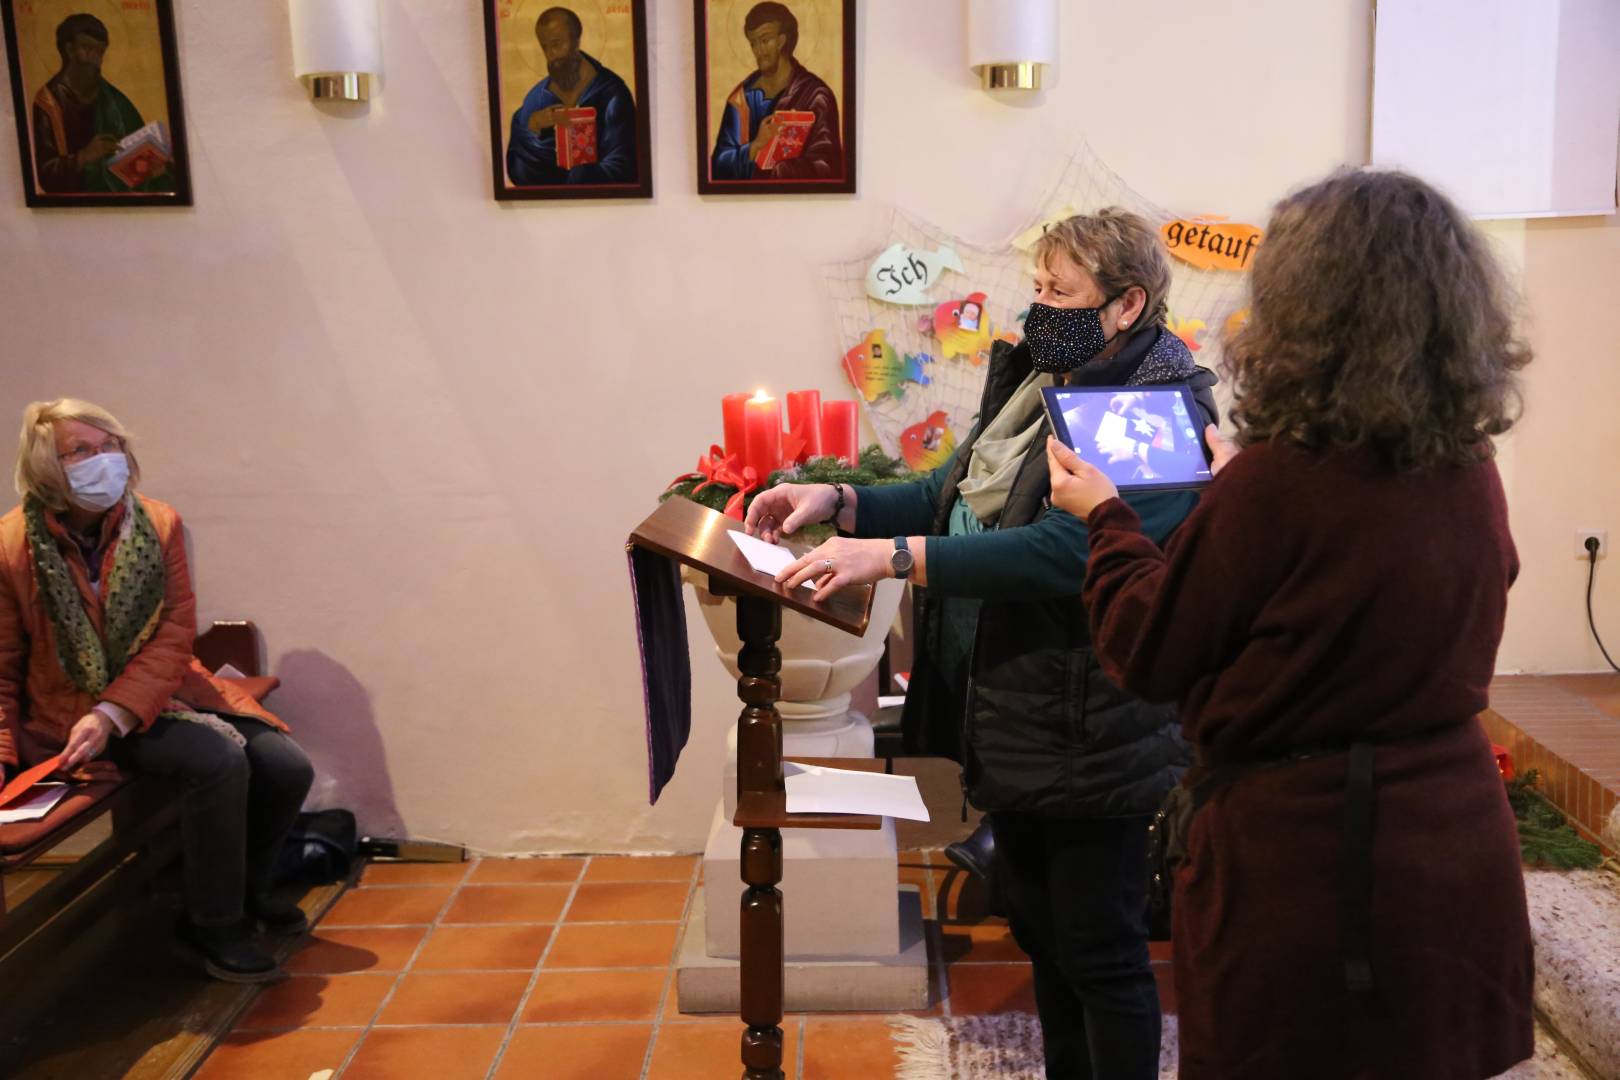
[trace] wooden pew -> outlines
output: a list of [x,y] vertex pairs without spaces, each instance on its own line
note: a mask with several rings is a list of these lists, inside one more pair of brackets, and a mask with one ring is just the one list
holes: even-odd
[[[159,779],[127,776],[75,786],[43,820],[0,825],[0,985],[23,985],[23,978],[38,992],[39,973],[49,970],[51,956],[116,900],[135,896],[153,876],[178,857],[179,789]],[[243,686],[260,699],[280,682],[261,675],[258,632],[251,621],[218,622],[195,640],[194,653],[212,671],[228,663],[244,674]],[[87,850],[82,850],[82,834],[107,833]]]

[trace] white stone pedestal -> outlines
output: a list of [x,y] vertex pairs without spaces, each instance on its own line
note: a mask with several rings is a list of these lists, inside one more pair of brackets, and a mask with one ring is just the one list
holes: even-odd
[[[810,958],[893,956],[900,952],[899,914],[893,899],[898,889],[897,851],[893,819],[885,819],[880,830],[782,829],[785,952],[788,957]],[[703,891],[708,902],[705,929],[706,952],[710,957],[734,959],[739,956],[740,845],[742,830],[732,825],[717,805],[704,856]]]
[[[905,886],[892,895],[900,933],[899,950],[892,955],[829,960],[810,960],[788,957],[785,966],[784,1009],[788,1012],[839,1011],[897,1011],[925,1009],[929,1000],[927,951],[920,895],[915,886]],[[706,898],[696,898],[691,919],[680,944],[676,989],[681,1013],[737,1013],[740,995],[738,960],[713,958],[705,953],[702,928]],[[793,925],[796,907],[783,893],[789,928]],[[735,921],[736,903],[726,905]]]
[[[787,1009],[795,1011],[834,1010],[889,1011],[927,1007],[928,971],[920,901],[915,889],[900,889],[894,821],[886,819],[879,830],[782,829],[782,837]],[[736,799],[735,726],[729,734],[723,797],[715,807],[704,855],[703,886],[683,937],[677,971],[678,1006],[683,1013],[735,1011],[738,985],[741,829],[732,825]],[[829,701],[779,706],[784,716],[784,760],[800,757],[872,757],[872,725],[863,715],[847,711],[849,697]]]

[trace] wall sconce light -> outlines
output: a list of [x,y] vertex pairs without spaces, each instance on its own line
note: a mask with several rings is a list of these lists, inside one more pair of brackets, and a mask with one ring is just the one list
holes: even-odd
[[290,0],[295,75],[304,83],[313,101],[365,102],[370,99],[371,77],[383,74],[378,0]]
[[984,90],[1040,90],[1043,82],[1043,69],[1056,64],[1058,41],[1058,0],[968,0],[968,63],[979,75]]

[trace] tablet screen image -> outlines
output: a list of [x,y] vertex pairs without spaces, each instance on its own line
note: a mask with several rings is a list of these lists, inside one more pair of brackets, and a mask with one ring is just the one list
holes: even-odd
[[1171,490],[1202,487],[1213,480],[1202,435],[1203,420],[1189,387],[1179,386],[1057,387],[1042,390],[1054,434],[1080,457],[1106,474],[1120,491]]

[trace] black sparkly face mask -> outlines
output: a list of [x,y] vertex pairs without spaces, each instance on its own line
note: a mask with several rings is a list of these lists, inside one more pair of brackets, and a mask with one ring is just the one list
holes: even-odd
[[1024,341],[1030,348],[1033,365],[1039,371],[1057,374],[1066,373],[1081,366],[1101,353],[1108,343],[1101,324],[1100,313],[1115,297],[1094,308],[1060,308],[1036,302],[1031,305],[1024,323]]

